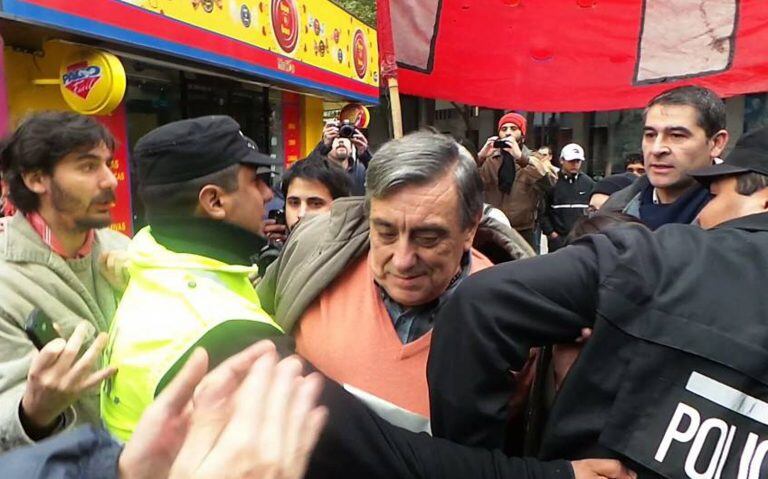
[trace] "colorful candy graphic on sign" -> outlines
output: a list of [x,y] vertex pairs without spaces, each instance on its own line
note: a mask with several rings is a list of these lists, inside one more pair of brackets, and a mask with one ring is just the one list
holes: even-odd
[[359,78],[363,79],[367,73],[368,61],[368,50],[364,33],[358,29],[355,33],[353,41],[353,50],[354,68]]
[[98,81],[102,78],[101,70],[98,66],[90,65],[86,62],[81,62],[67,66],[67,71],[63,76],[62,80],[63,86],[84,100],[87,99],[89,94]]
[[299,32],[299,16],[293,0],[272,0],[271,7],[271,12],[274,30],[276,39],[280,47],[287,53],[293,52],[297,45]]

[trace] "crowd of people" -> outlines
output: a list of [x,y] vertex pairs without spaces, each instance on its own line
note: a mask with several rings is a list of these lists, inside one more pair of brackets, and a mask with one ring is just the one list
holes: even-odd
[[425,130],[388,141],[372,155],[364,131],[330,121],[313,153],[276,178],[278,159],[265,155],[229,116],[194,117],[160,126],[138,140],[130,155],[147,226],[130,239],[109,229],[117,182],[113,170],[115,138],[93,118],[69,112],[33,113],[0,143],[0,169],[7,201],[18,211],[0,220],[0,464],[4,477],[241,478],[533,478],[759,477],[766,453],[764,354],[768,331],[762,320],[768,310],[758,287],[768,276],[768,129],[746,133],[725,156],[729,140],[723,100],[706,88],[685,85],[653,97],[645,109],[641,154],[626,155],[623,172],[595,181],[582,171],[588,152],[573,142],[554,153],[551,147],[528,148],[526,117],[514,112],[501,116],[497,132],[475,153],[451,136]]

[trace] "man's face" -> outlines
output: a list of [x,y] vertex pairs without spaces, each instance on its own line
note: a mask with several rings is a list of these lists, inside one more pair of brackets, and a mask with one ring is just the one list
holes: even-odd
[[646,171],[645,166],[641,163],[632,163],[628,165],[627,164],[626,171],[627,173],[631,173],[634,175],[639,177],[644,175]]
[[552,158],[552,153],[550,149],[545,147],[541,147],[538,151],[539,158],[544,161],[546,161],[551,162]]
[[655,105],[649,109],[646,115],[642,147],[647,176],[651,184],[656,188],[674,190],[683,190],[695,182],[687,173],[692,170],[709,166],[715,157],[720,156],[727,141],[727,133],[715,135],[712,139],[708,138],[704,129],[697,124],[697,112],[693,107],[685,105]]
[[511,137],[519,143],[522,139],[522,133],[520,129],[516,124],[512,123],[506,123],[501,126],[499,133],[499,138],[506,138]]
[[371,243],[370,266],[377,282],[393,300],[405,306],[413,306],[425,304],[439,297],[448,287],[452,279],[459,271],[463,254],[471,248],[477,224],[465,230],[461,227],[458,195],[453,174],[447,174],[430,184],[421,186],[406,186],[384,198],[371,200],[370,223],[370,239]]
[[287,227],[290,229],[302,218],[307,214],[315,214],[330,211],[333,199],[331,194],[327,187],[320,181],[302,178],[294,178],[291,182],[288,188],[287,193],[285,210]]
[[256,168],[244,164],[239,167],[237,175],[238,187],[235,191],[221,193],[221,204],[225,214],[224,221],[238,226],[258,235],[262,235],[263,221],[266,205],[274,196],[271,187],[256,172]]
[[747,196],[737,193],[737,176],[726,176],[717,179],[710,184],[710,193],[714,196],[701,211],[697,219],[700,226],[705,229],[710,229],[724,222],[753,214],[763,213],[768,210],[768,187]]
[[568,161],[561,159],[561,166],[565,173],[570,174],[575,174],[579,172],[583,161],[577,159],[577,160]]
[[50,176],[43,177],[41,182],[44,188],[41,198],[41,208],[49,208],[59,224],[72,231],[83,232],[93,228],[99,228],[109,226],[111,222],[110,208],[114,206],[117,181],[112,171],[113,153],[103,142],[88,151],[73,152],[66,155],[56,164]]
[[328,153],[328,157],[338,162],[341,162],[347,159],[351,155],[351,151],[352,145],[350,139],[337,137],[333,141],[331,149],[332,150]]

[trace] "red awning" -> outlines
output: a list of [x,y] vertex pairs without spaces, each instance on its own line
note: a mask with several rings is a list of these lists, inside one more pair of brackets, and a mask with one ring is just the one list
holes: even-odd
[[[693,83],[711,88],[725,97],[752,92],[768,91],[768,4],[763,0],[378,0],[380,7],[386,2],[391,15],[391,27],[401,93],[496,108],[535,111],[589,111],[642,107],[654,94],[674,86]],[[380,17],[379,36],[387,37],[389,30]],[[385,48],[388,43],[386,38],[379,43]],[[387,59],[387,51],[382,50],[381,58]]]

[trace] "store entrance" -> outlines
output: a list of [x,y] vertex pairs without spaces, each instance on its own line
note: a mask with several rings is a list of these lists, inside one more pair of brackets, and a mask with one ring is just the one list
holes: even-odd
[[[244,134],[252,138],[263,152],[270,154],[274,142],[270,136],[270,123],[271,113],[269,89],[224,78],[179,71],[147,64],[137,61],[124,60],[128,81],[125,98],[128,129],[128,149],[132,152],[136,141],[154,128],[177,120],[208,115],[229,115],[239,123]],[[144,209],[138,196],[135,175],[131,175],[131,189],[134,232],[145,225]],[[131,164],[131,172],[136,170]]]

